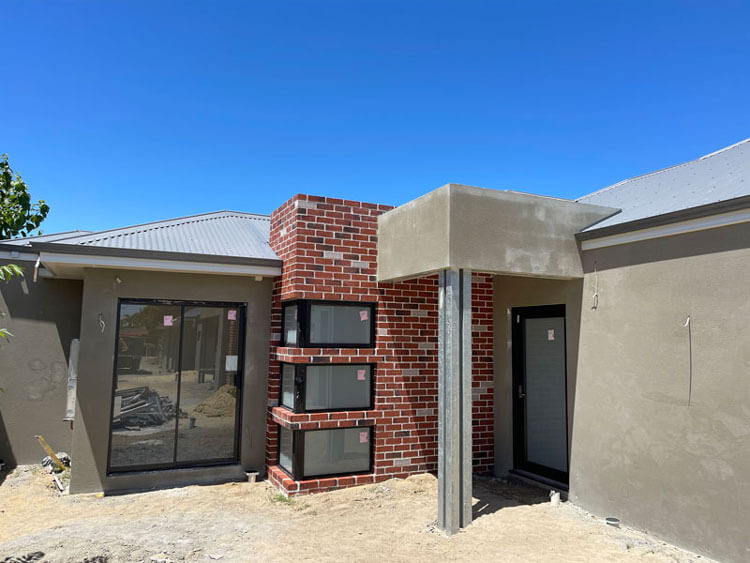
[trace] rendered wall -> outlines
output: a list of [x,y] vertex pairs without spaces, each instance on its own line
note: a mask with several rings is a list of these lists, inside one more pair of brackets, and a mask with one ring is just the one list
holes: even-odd
[[[322,490],[404,476],[437,469],[437,276],[396,283],[378,283],[376,279],[377,241],[377,219],[389,206],[302,195],[297,195],[273,213],[271,225],[271,246],[284,261],[283,274],[274,287],[273,339],[268,395],[269,400],[267,456],[271,480],[289,494]],[[278,455],[278,424],[295,429],[333,428],[357,425],[374,426],[374,474],[294,481],[276,466]],[[375,362],[375,406],[373,410],[329,413],[295,414],[279,406],[279,361],[295,363]],[[279,346],[282,301],[296,298],[377,302],[376,348],[296,348]],[[493,433],[492,380],[492,278],[484,273],[473,276],[473,371],[474,471],[485,473],[492,470]]]
[[[571,466],[571,501],[602,516],[618,516],[626,525],[642,528],[673,543],[725,561],[750,561],[750,353],[750,225],[746,224],[585,252],[584,261],[586,273],[581,312],[581,330]],[[598,308],[591,309],[597,278],[599,290]],[[690,328],[683,326],[690,315]]]
[[[265,278],[261,281],[245,277],[215,276],[88,269],[85,274],[81,323],[81,341],[77,400],[72,453],[74,465],[71,478],[71,493],[128,490],[241,477],[245,469],[263,472],[267,379],[270,330],[272,280]],[[247,320],[240,449],[240,465],[232,466],[140,472],[106,475],[115,346],[115,334],[117,314],[117,301],[119,297],[240,302],[247,303]],[[106,326],[102,332],[99,321],[100,316]],[[114,281],[118,275],[122,283]]]
[[377,273],[379,281],[391,281],[412,278],[449,268],[505,274],[562,278],[580,278],[583,274],[575,233],[614,213],[616,209],[580,203],[573,201],[508,191],[501,191],[453,184],[449,184],[382,215],[378,221],[378,256]]
[[505,476],[513,466],[513,385],[512,362],[512,325],[511,308],[517,307],[564,304],[566,308],[566,337],[568,398],[568,443],[570,449],[574,410],[578,351],[578,338],[580,323],[582,280],[556,280],[511,276],[494,276],[494,287],[495,378],[494,382],[495,396],[494,426],[495,432],[495,476]]
[[14,336],[10,340],[0,343],[0,406],[0,456],[10,468],[16,464],[37,464],[45,454],[34,436],[41,433],[54,449],[70,453],[72,433],[68,423],[62,420],[65,412],[67,389],[67,367],[71,339],[79,337],[82,283],[76,280],[33,279],[34,263],[13,261],[24,268],[25,276],[23,280],[15,278],[6,283],[0,282],[0,310],[5,316],[0,318],[0,327],[8,328]]

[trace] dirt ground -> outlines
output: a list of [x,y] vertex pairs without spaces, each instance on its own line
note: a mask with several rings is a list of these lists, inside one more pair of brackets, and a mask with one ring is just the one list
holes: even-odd
[[625,527],[617,529],[567,503],[552,506],[546,492],[520,484],[475,478],[475,520],[469,528],[448,539],[435,528],[437,483],[434,476],[427,474],[365,486],[286,500],[265,482],[196,486],[110,497],[62,495],[51,484],[51,476],[35,468],[23,467],[6,476],[0,487],[0,562],[23,561],[75,562],[266,561],[424,561],[581,562],[604,561],[695,562],[707,560]]

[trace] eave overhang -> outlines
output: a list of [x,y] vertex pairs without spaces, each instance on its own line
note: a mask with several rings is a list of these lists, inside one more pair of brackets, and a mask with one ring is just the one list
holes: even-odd
[[93,247],[48,243],[34,243],[31,247],[39,256],[42,264],[54,277],[82,279],[86,268],[97,268],[185,273],[194,273],[218,275],[274,277],[281,274],[282,260],[232,256],[194,254],[130,249]]
[[595,225],[575,235],[583,251],[675,235],[750,222],[750,195],[737,198],[694,207],[673,212],[618,224],[597,229]]

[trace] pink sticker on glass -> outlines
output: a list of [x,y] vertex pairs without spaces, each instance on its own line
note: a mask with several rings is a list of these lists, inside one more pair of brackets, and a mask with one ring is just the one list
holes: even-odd
[[361,321],[365,321],[368,320],[368,311],[366,310],[360,310],[359,315],[360,315],[360,319]]
[[166,328],[167,327],[173,326],[173,316],[171,315],[164,315],[163,318],[163,324]]
[[368,441],[369,433],[366,431],[359,433],[359,439],[360,443],[367,443]]
[[227,312],[227,319],[230,320],[236,320],[237,318],[237,310],[233,309],[229,309]]
[[357,379],[361,381],[363,381],[367,378],[365,376],[366,374],[366,370],[364,369],[358,369],[357,372]]

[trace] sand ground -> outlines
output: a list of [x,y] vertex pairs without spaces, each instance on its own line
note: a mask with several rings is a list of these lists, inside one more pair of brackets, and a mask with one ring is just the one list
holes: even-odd
[[552,506],[545,491],[519,484],[479,478],[475,480],[475,519],[470,527],[449,538],[435,529],[437,480],[430,474],[286,500],[265,482],[196,486],[101,498],[60,494],[52,485],[50,475],[36,468],[22,467],[5,476],[0,488],[0,561],[96,562],[245,561],[395,561],[595,562],[600,561],[694,562],[707,560],[628,528],[610,528],[601,520],[567,503]]

